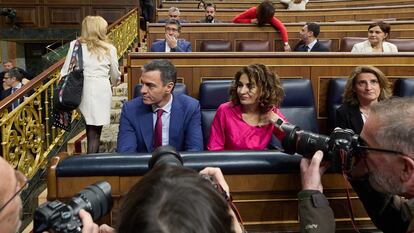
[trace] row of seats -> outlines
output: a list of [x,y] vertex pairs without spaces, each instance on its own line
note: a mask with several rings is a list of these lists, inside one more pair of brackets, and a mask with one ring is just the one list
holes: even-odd
[[[310,80],[297,78],[291,78],[287,79],[282,79],[282,84],[285,92],[285,96],[280,109],[286,118],[293,124],[297,125],[303,129],[317,133],[319,128],[317,121],[313,90]],[[202,125],[204,144],[207,144],[210,133],[210,127],[215,115],[217,108],[223,103],[229,101],[229,89],[231,84],[231,80],[211,80],[200,83],[199,97],[202,119]],[[328,123],[333,130],[336,117],[335,112],[342,102],[342,95],[348,78],[343,78],[332,78],[329,84],[327,99]],[[414,78],[401,78],[394,83],[394,95],[399,96],[414,96]],[[177,83],[173,93],[182,93],[187,94],[187,89],[184,83]],[[134,98],[140,95],[141,84],[137,84],[134,89]],[[270,143],[270,147],[280,147],[279,141],[274,137]]]
[[[270,45],[269,41],[265,40],[247,40],[237,41],[235,49],[233,50],[231,42],[227,40],[203,40],[200,44],[200,52],[230,52],[234,51],[247,52],[270,52]],[[389,39],[388,42],[395,44],[400,52],[414,52],[414,39]],[[360,37],[343,37],[340,42],[340,52],[350,52],[354,44],[361,42],[366,40],[366,38]],[[328,48],[332,51],[336,51],[332,47],[332,40],[328,39],[320,39],[319,41]]]

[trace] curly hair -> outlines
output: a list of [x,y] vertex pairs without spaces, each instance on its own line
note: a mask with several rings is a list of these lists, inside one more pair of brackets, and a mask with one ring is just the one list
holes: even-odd
[[257,8],[256,11],[256,16],[258,23],[258,25],[263,25],[267,23],[270,23],[271,19],[273,18],[275,13],[275,9],[271,1],[267,0],[261,2]]
[[357,77],[362,73],[369,73],[374,74],[377,78],[379,83],[380,89],[380,94],[377,101],[381,101],[387,99],[392,95],[392,91],[388,80],[383,72],[377,68],[373,66],[357,66],[353,71],[349,77],[344,90],[343,97],[343,103],[348,104],[354,106],[359,106],[359,101],[357,95],[353,90],[356,83]]
[[259,110],[262,115],[267,112],[273,107],[279,107],[283,99],[285,94],[279,78],[276,74],[271,71],[268,67],[262,64],[252,64],[243,68],[235,74],[234,80],[230,88],[230,100],[233,105],[240,105],[240,100],[237,91],[239,81],[242,74],[246,74],[248,77],[250,82],[255,81],[258,91]]

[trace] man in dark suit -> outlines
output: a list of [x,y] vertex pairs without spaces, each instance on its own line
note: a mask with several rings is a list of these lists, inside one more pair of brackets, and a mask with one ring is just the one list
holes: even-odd
[[202,19],[197,22],[202,23],[222,23],[221,21],[216,19],[215,16],[216,11],[216,7],[214,3],[207,3],[205,6],[205,18]]
[[166,22],[165,29],[165,39],[154,42],[151,47],[151,52],[192,52],[191,43],[183,39],[178,39],[179,36],[181,31],[181,26],[180,22],[174,19],[171,19]]
[[317,40],[317,36],[319,35],[320,29],[319,25],[315,23],[311,22],[309,22],[305,24],[305,26],[301,29],[300,34],[301,41],[299,44],[295,49],[295,51],[302,52],[328,52],[331,50],[322,44]]
[[151,152],[156,148],[162,145],[170,145],[174,147],[179,151],[199,151],[203,150],[203,141],[201,127],[201,118],[199,102],[193,98],[183,94],[172,94],[176,81],[177,73],[175,67],[167,60],[153,60],[143,66],[142,71],[141,80],[142,86],[141,91],[142,97],[134,98],[123,105],[120,121],[117,148],[117,152],[123,153],[146,152]]
[[170,7],[168,12],[169,18],[167,19],[162,19],[158,20],[158,23],[166,23],[168,20],[173,19],[174,19],[180,22],[181,23],[186,23],[186,20],[181,18],[180,17],[180,10],[176,7]]
[[[23,86],[22,82],[23,76],[19,70],[18,68],[13,68],[4,74],[4,76],[3,81],[5,85],[10,87],[2,92],[1,95],[1,100],[5,99],[7,97],[15,92]],[[13,104],[9,107],[9,111],[10,111],[17,107],[20,103],[24,101],[24,98],[21,98],[12,103]]]

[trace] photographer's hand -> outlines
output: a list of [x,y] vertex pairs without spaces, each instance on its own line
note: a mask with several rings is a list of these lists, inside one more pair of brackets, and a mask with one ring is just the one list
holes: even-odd
[[90,214],[86,211],[82,209],[79,212],[79,216],[81,220],[83,225],[82,229],[82,233],[99,233],[99,229],[98,225],[94,223],[92,218]]
[[221,185],[221,186],[228,196],[230,196],[229,187],[225,180],[220,168],[216,167],[207,167],[200,171],[200,174],[203,174],[211,176],[217,184]]
[[111,227],[106,224],[102,224],[99,228],[100,231],[98,232],[103,233],[116,233],[115,229]]
[[323,193],[323,187],[321,181],[321,177],[327,169],[329,167],[329,163],[328,163],[324,161],[322,162],[323,155],[323,151],[317,151],[314,155],[311,160],[307,159],[308,158],[303,157],[300,164],[301,176],[302,186],[302,190],[318,190]]

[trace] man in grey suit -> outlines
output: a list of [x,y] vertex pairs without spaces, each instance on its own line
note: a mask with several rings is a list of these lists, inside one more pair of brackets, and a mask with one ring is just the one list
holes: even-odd
[[320,30],[320,28],[318,24],[311,22],[307,22],[301,30],[300,33],[301,42],[296,46],[295,51],[302,52],[328,52],[331,50],[325,46],[318,41],[317,38],[319,34]]
[[202,19],[197,22],[201,23],[222,23],[222,21],[215,19],[216,7],[214,3],[207,3],[205,6],[205,18]]

